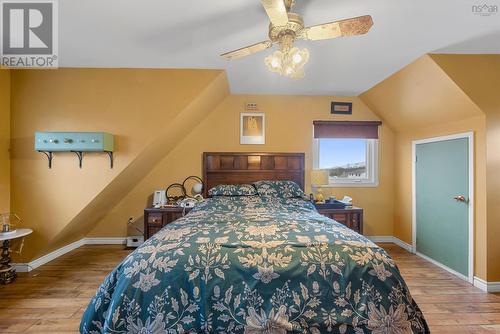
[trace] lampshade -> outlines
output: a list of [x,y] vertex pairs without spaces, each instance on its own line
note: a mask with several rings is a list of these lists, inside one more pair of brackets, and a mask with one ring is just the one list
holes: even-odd
[[202,194],[203,190],[203,185],[204,187],[203,181],[200,177],[196,176],[189,176],[183,181],[182,185],[185,194],[189,197],[191,197],[190,195],[194,196]]
[[191,192],[193,195],[197,195],[202,193],[203,189],[203,184],[201,183],[197,183],[193,185]]
[[329,184],[329,171],[327,170],[312,170],[311,173],[311,184],[314,186],[318,186],[325,185]]

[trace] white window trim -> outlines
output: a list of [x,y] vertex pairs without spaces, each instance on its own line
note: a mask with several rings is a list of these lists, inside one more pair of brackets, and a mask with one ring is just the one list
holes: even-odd
[[[331,188],[354,187],[377,187],[379,184],[379,142],[378,138],[373,140],[367,140],[367,144],[366,157],[368,178],[364,180],[342,179],[330,179],[330,184],[318,186],[314,186],[314,188]],[[319,169],[319,139],[313,139],[313,169]]]

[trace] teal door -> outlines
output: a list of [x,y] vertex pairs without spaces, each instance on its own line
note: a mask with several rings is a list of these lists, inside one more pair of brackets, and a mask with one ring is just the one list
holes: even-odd
[[415,181],[416,191],[416,251],[467,277],[469,276],[469,232],[468,211],[469,201],[468,197],[469,191],[469,138],[464,138],[418,144],[415,151],[416,155]]

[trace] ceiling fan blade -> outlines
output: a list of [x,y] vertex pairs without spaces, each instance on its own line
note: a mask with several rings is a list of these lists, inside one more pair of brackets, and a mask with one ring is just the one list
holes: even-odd
[[302,30],[301,38],[308,40],[319,40],[330,39],[340,37],[352,36],[365,34],[369,31],[373,24],[372,16],[368,15],[352,18],[318,25],[306,28]]
[[288,16],[284,0],[260,0],[267,13],[270,19],[271,23],[275,26],[285,26],[288,22]]
[[230,60],[236,59],[256,53],[264,50],[267,49],[272,46],[272,42],[270,41],[264,41],[259,43],[258,43],[245,47],[229,52],[220,55],[224,58]]

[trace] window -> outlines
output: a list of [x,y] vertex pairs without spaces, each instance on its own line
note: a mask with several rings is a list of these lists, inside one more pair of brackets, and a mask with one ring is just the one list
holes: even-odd
[[[313,169],[328,170],[329,182],[327,186],[340,187],[373,187],[378,186],[378,130],[379,122],[348,122],[322,122],[318,121],[314,123],[315,134],[313,156]],[[367,130],[369,125],[373,129]]]

